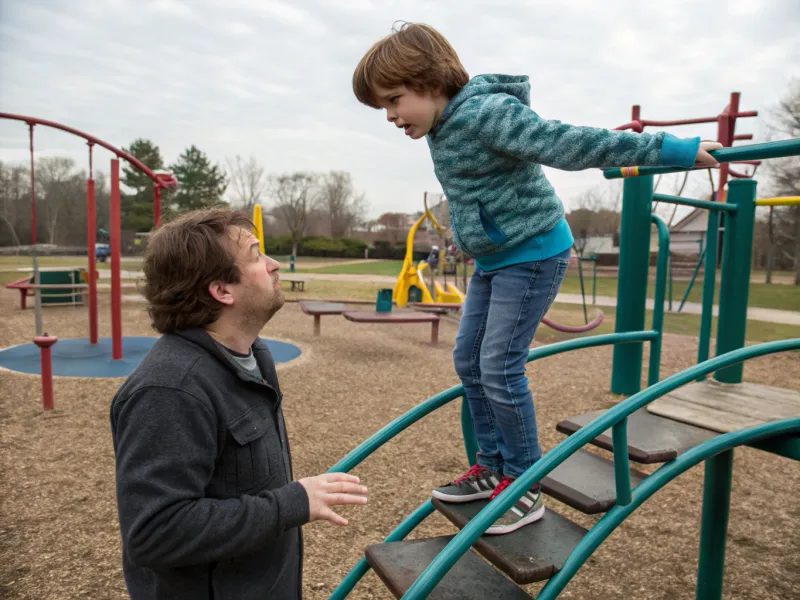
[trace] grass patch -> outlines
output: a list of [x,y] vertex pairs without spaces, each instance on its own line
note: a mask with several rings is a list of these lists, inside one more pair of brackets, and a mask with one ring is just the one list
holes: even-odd
[[315,268],[303,268],[295,270],[300,273],[304,272],[327,274],[358,274],[371,275],[392,276],[397,277],[401,270],[403,261],[387,260],[382,261],[333,265]]
[[284,293],[287,299],[300,300],[307,299],[322,300],[329,299],[352,300],[376,300],[378,290],[384,287],[378,284],[357,282],[346,282],[319,280],[306,281],[304,292],[294,291],[289,291],[290,287],[285,283],[284,288]]

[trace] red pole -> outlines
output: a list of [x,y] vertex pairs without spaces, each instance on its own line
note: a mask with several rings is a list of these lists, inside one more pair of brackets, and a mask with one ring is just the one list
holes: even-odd
[[98,344],[98,324],[97,301],[95,239],[96,227],[95,186],[90,167],[90,176],[87,180],[87,233],[88,279],[89,323],[89,338],[90,344]]
[[41,374],[42,380],[42,398],[44,410],[54,410],[52,378],[51,346],[57,342],[58,338],[54,336],[48,336],[46,332],[43,336],[36,336],[33,341],[40,349]]
[[160,222],[161,204],[161,197],[160,186],[154,183],[153,193],[154,195],[153,209],[154,213],[154,229],[158,227]]
[[111,299],[112,341],[112,360],[122,359],[121,294],[120,262],[121,236],[120,192],[119,183],[119,159],[111,159],[111,186],[109,227],[110,231],[111,267]]
[[639,121],[640,119],[640,113],[641,109],[640,105],[633,105],[632,108],[632,113],[631,120],[634,121]]
[[32,220],[32,243],[35,247],[37,243],[36,230],[37,230],[36,217],[35,192],[34,165],[34,137],[33,132],[34,124],[29,123],[30,154],[31,174],[30,172],[31,180],[31,198]]

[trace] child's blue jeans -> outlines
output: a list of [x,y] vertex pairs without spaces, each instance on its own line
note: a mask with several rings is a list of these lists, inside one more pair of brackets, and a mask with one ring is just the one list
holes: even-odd
[[477,267],[471,278],[467,291],[453,355],[456,372],[463,384],[470,408],[479,449],[477,463],[511,478],[519,477],[536,461],[541,458],[533,401],[525,372],[526,360],[537,327],[555,299],[566,272],[570,251],[566,250],[557,256],[544,260],[514,265],[493,271],[483,271]]

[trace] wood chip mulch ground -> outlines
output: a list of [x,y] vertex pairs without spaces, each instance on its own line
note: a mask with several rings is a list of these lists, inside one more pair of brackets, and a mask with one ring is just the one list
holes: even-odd
[[[20,599],[126,599],[115,503],[114,468],[108,417],[109,402],[122,380],[57,378],[54,383],[56,411],[43,415],[39,377],[0,370],[0,597]],[[321,338],[312,336],[312,321],[294,304],[287,304],[262,333],[267,337],[290,341],[302,347],[303,356],[279,369],[297,478],[319,474],[384,425],[428,397],[456,383],[450,356],[457,325],[442,322],[439,347],[429,347],[429,325],[388,326],[351,323],[339,317],[323,318]],[[402,433],[354,470],[371,489],[368,506],[341,510],[352,522],[346,529],[319,522],[305,526],[304,598],[325,599],[362,555],[365,546],[379,541],[439,485],[466,469],[457,402],[450,404]],[[700,467],[678,478],[641,507],[599,549],[563,592],[563,598],[590,599],[626,598],[675,600],[694,597],[703,477]],[[786,599],[800,596],[800,463],[750,448],[736,451],[724,597],[739,599]],[[617,400],[608,392],[612,349],[600,347],[529,364],[528,372],[536,404],[541,444],[546,451],[564,438],[554,429],[559,420],[591,410],[609,407]],[[766,357],[747,364],[744,377],[752,381],[800,390],[800,358],[796,354]],[[34,328],[33,311],[19,311],[16,294],[0,293],[0,347],[30,342]],[[62,338],[87,336],[85,308],[46,308],[45,329]],[[696,339],[668,334],[664,342],[662,377],[694,364]],[[152,335],[143,303],[124,304],[124,334]],[[392,597],[371,571],[352,592],[351,598],[388,598]],[[454,533],[454,527],[435,513],[412,534],[413,538]],[[548,498],[546,505],[588,528],[596,521]],[[108,297],[100,303],[101,335],[110,335]],[[553,334],[543,328],[539,342],[553,341]],[[527,587],[532,595],[542,586]]]

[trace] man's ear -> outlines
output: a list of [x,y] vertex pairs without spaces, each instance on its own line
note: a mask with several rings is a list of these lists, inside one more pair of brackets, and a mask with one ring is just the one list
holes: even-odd
[[208,290],[212,297],[219,302],[226,305],[232,305],[234,301],[233,296],[227,284],[222,281],[213,281],[209,283]]

